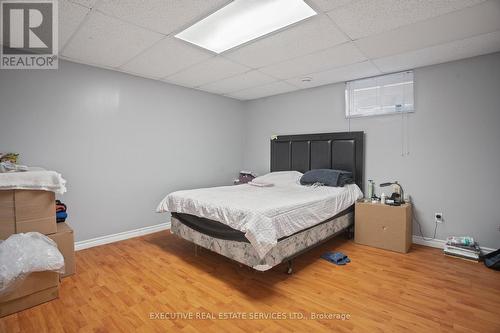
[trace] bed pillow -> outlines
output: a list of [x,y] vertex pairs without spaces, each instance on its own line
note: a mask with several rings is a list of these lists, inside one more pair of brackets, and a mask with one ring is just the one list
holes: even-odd
[[254,178],[251,182],[266,184],[282,185],[293,184],[299,184],[299,181],[303,175],[303,174],[297,171],[281,171],[277,172],[273,172]]
[[341,170],[325,169],[314,169],[307,172],[301,177],[300,182],[303,185],[311,185],[317,183],[322,184],[326,186],[337,187],[341,187],[347,184],[353,183],[352,176],[352,172],[345,171]]

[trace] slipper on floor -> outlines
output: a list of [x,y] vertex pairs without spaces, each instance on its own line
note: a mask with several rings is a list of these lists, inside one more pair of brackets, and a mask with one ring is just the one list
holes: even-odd
[[344,254],[340,252],[329,252],[324,254],[320,257],[328,261],[337,265],[345,265],[345,264],[350,262],[350,259]]

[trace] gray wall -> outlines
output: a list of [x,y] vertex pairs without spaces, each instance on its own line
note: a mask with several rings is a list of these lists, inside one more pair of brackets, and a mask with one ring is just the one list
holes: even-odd
[[[272,134],[289,134],[340,131],[348,131],[348,123],[344,117],[344,84],[325,86],[244,103],[159,82],[77,64],[61,62],[59,71],[0,71],[0,151],[20,151],[23,163],[42,166],[61,172],[68,181],[68,192],[62,198],[69,206],[70,222],[76,231],[77,241],[156,224],[167,221],[167,216],[154,213],[155,206],[166,193],[179,189],[229,184],[240,168],[247,168],[262,173],[269,171],[269,139]],[[385,116],[351,120],[351,129],[366,131],[366,179],[373,179],[377,182],[399,179],[412,197],[426,237],[434,231],[433,212],[444,212],[445,223],[438,227],[437,238],[443,239],[448,235],[473,235],[483,246],[500,248],[500,215],[494,201],[500,192],[500,130],[500,53],[416,70],[416,113],[409,116],[407,133],[409,156],[401,156],[401,117]],[[414,234],[420,234],[414,226]]]
[[[432,236],[434,229],[434,212],[444,213],[445,223],[437,227],[437,239],[443,239],[449,235],[473,235],[485,247],[500,248],[500,214],[495,202],[500,193],[500,53],[489,55],[415,70],[415,98],[416,112],[408,117],[407,135],[409,155],[402,157],[401,133],[402,121],[400,116],[381,116],[351,120],[351,130],[363,130],[366,134],[365,179],[373,179],[378,183],[391,180],[400,180],[405,189],[411,196],[425,235]],[[269,171],[269,140],[271,135],[342,131],[348,131],[348,123],[344,116],[344,84],[335,84],[252,101],[244,104],[246,123],[244,167],[262,173]],[[414,224],[414,235],[420,235],[418,228]]]
[[242,160],[242,105],[239,101],[120,73],[62,61],[59,70],[0,71],[0,151],[13,151],[21,153],[21,162],[59,171],[68,182],[68,191],[61,199],[69,205],[69,221],[75,230],[77,241],[166,222],[169,217],[154,212],[157,204],[167,193],[175,190],[196,187],[230,184],[240,168]]

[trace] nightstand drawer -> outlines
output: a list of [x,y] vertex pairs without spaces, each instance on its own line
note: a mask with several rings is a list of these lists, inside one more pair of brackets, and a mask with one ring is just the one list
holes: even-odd
[[411,215],[411,205],[407,204],[400,206],[389,206],[387,205],[358,202],[355,209],[355,242],[361,244],[404,253],[408,251],[411,245],[412,238],[411,236],[412,232]]

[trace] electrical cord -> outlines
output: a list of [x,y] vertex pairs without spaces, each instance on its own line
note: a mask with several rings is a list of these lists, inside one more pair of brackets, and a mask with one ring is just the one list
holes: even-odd
[[[435,222],[435,226],[434,233],[432,238],[425,238],[425,236],[423,234],[420,222],[418,220],[415,216],[414,212],[412,210],[412,217],[413,219],[417,224],[419,228],[420,233],[423,240],[428,241],[434,240],[436,236],[436,233],[438,224],[439,223]],[[481,248],[480,249],[479,256],[480,260],[483,260],[484,256],[484,254]]]
[[420,223],[416,217],[414,212],[412,210],[412,215],[413,219],[417,224],[419,228],[420,233],[423,240],[427,241],[434,240],[436,237],[437,228],[438,224],[439,223],[435,222],[435,226],[434,233],[432,238],[426,238],[423,233],[422,230],[421,224]]

